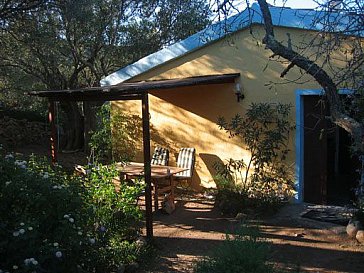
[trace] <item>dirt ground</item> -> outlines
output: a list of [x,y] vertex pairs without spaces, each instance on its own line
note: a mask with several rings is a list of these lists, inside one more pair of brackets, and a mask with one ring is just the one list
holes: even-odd
[[[258,221],[265,238],[272,242],[272,253],[270,260],[278,266],[296,272],[364,272],[364,247],[354,240],[347,237],[345,227],[328,223],[316,221],[300,217],[300,213],[306,209],[306,205],[286,205],[280,212],[265,219]],[[157,212],[154,216],[154,233],[156,245],[160,252],[160,256],[153,267],[143,272],[193,272],[193,265],[195,261],[207,254],[224,239],[226,232],[238,227],[240,221],[233,218],[227,218],[222,216],[211,199],[189,198],[178,199],[176,211],[171,215],[167,215]]]
[[[260,226],[265,238],[272,242],[272,253],[270,260],[278,266],[285,268],[290,268],[295,272],[364,272],[364,246],[347,237],[343,226],[311,220],[299,216],[306,209],[306,205],[287,205],[276,214],[259,221]],[[143,273],[172,272],[193,272],[193,266],[195,261],[206,255],[224,239],[226,233],[238,227],[239,221],[234,218],[227,218],[222,216],[218,209],[214,207],[214,201],[197,194],[177,198],[176,211],[171,215],[154,212],[154,228],[155,244],[159,255],[153,266]],[[86,164],[86,155],[82,153],[60,153],[59,158],[60,164],[70,168],[75,164]],[[48,145],[31,145],[16,150],[26,155],[33,153],[49,157]]]

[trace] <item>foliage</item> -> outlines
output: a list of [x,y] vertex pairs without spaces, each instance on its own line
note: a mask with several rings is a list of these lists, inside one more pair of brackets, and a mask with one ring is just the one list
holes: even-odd
[[287,146],[290,132],[293,127],[288,119],[291,106],[284,104],[253,103],[246,112],[245,116],[237,115],[228,122],[221,117],[218,122],[220,129],[225,129],[230,135],[230,137],[241,137],[247,149],[250,153],[249,161],[230,159],[225,165],[215,165],[218,175],[215,179],[218,188],[217,201],[221,209],[225,213],[235,214],[248,209],[253,209],[257,212],[264,212],[271,211],[277,208],[282,201],[288,199],[293,194],[293,178],[290,172],[290,167],[284,162],[289,151]]
[[230,273],[239,273],[243,272],[250,273],[262,273],[277,272],[271,265],[267,263],[267,260],[269,252],[269,244],[262,239],[257,228],[243,226],[233,235],[226,235],[226,239],[217,247],[212,252],[209,256],[197,262],[194,272],[197,273],[215,273],[223,272]]
[[96,161],[127,161],[132,159],[135,155],[136,145],[135,141],[137,135],[141,134],[140,129],[140,118],[137,116],[130,116],[121,113],[117,110],[113,110],[111,115],[111,109],[110,104],[104,104],[100,109],[97,115],[99,121],[95,132],[92,133],[90,144],[92,151]]
[[241,172],[245,167],[245,174],[243,182],[243,189],[246,189],[250,171],[254,169],[250,179],[253,185],[259,185],[263,187],[269,186],[270,184],[283,182],[289,184],[287,173],[288,169],[284,162],[289,151],[287,146],[290,132],[293,128],[288,119],[291,106],[286,104],[253,103],[250,106],[244,116],[237,114],[229,123],[221,116],[218,121],[220,129],[224,129],[229,133],[231,137],[239,136],[243,140],[247,150],[251,153],[249,161],[246,163],[243,159],[239,160],[230,160],[224,168],[229,173],[237,170]]
[[251,216],[256,215],[265,215],[275,213],[283,204],[285,200],[289,195],[282,195],[282,191],[275,191],[273,190],[266,192],[261,189],[256,187],[252,187],[247,190],[243,189],[242,185],[218,175],[215,178],[215,183],[217,184],[216,203],[223,214],[234,216],[241,212]]
[[21,17],[25,14],[30,11],[33,11],[42,6],[46,1],[47,0],[29,0],[25,1],[19,0],[1,0],[0,3],[0,28],[6,28],[9,22],[13,21],[20,18]]
[[135,240],[139,232],[141,214],[135,203],[135,197],[141,190],[141,186],[130,186],[124,185],[117,194],[112,180],[116,173],[113,168],[101,165],[90,168],[86,177],[70,176],[63,173],[60,167],[50,168],[46,162],[33,158],[28,161],[18,159],[12,154],[0,157],[0,170],[2,174],[0,178],[0,266],[1,271],[41,272],[114,272],[121,263],[127,264],[138,261],[139,256],[145,252],[145,248]]

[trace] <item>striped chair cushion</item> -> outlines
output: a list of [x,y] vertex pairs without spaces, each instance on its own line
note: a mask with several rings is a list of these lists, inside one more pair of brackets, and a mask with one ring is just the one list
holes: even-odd
[[182,172],[175,175],[176,178],[190,178],[192,177],[195,161],[195,148],[181,148],[178,155],[177,163],[177,167],[184,168],[188,168],[188,170]]
[[168,149],[157,146],[154,151],[153,156],[152,154],[151,164],[158,165],[162,165],[166,166],[168,165],[169,157],[169,153]]

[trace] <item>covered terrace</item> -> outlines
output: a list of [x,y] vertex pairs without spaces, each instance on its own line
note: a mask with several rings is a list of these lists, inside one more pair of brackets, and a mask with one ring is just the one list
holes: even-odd
[[56,138],[55,109],[55,102],[64,101],[106,101],[129,100],[141,100],[142,104],[142,118],[143,140],[144,170],[144,177],[146,185],[145,195],[146,209],[146,232],[147,239],[151,239],[153,235],[152,195],[151,179],[150,136],[149,107],[148,92],[152,90],[159,90],[191,86],[230,83],[234,83],[240,75],[239,73],[233,73],[231,74],[211,75],[205,76],[191,77],[179,79],[172,79],[153,81],[131,82],[121,83],[116,85],[100,87],[96,87],[68,90],[34,91],[27,93],[30,95],[48,98],[49,102],[49,119],[51,130],[50,144],[52,161],[53,164],[57,162]]

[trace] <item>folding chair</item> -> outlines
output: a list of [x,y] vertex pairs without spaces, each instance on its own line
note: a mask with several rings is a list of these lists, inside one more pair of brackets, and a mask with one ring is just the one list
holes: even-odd
[[[189,170],[186,170],[175,175],[174,174],[174,179],[178,181],[181,186],[186,189],[190,186],[192,182],[192,178],[194,170],[195,162],[195,148],[181,148],[178,155],[177,162],[177,167],[183,168],[187,168]],[[186,184],[183,184],[182,181],[186,181]]]

